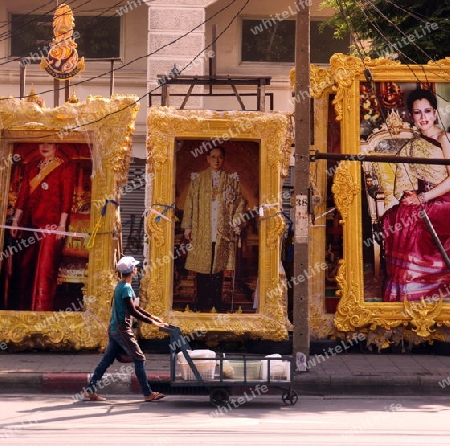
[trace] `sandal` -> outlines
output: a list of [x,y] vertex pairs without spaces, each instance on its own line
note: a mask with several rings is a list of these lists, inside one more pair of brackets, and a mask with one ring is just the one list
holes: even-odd
[[94,391],[93,393],[89,392],[83,392],[83,397],[88,399],[90,401],[106,401],[106,398],[102,397],[96,393]]
[[161,399],[165,397],[166,395],[163,394],[158,392],[152,392],[150,395],[144,396],[144,401],[156,401]]

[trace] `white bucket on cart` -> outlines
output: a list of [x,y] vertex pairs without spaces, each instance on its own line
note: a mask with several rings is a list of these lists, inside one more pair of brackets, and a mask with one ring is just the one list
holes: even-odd
[[270,358],[270,361],[266,360],[261,360],[261,380],[269,380],[269,361],[270,363],[270,380],[285,380],[290,381],[291,377],[290,370],[290,361],[282,360],[276,358],[281,358],[281,355],[277,354],[270,355],[266,355],[265,358]]
[[[189,356],[193,359],[193,362],[197,369],[201,377],[209,380],[214,379],[215,374],[216,362],[216,352],[209,350],[188,350],[187,352]],[[185,380],[196,380],[195,375],[187,361],[182,351],[177,354],[177,361],[180,365],[184,381]],[[210,360],[203,358],[214,358]],[[201,358],[204,359],[197,360]]]

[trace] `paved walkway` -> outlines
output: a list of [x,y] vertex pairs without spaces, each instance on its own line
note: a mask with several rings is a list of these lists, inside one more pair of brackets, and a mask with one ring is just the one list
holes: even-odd
[[[450,356],[407,354],[372,354],[350,353],[325,357],[311,356],[308,371],[296,374],[293,380],[293,387],[299,394],[312,395],[332,394],[339,395],[417,395],[421,394],[438,395],[450,395]],[[101,358],[102,354],[70,353],[4,353],[0,354],[0,393],[54,393],[77,393],[86,385],[88,378]],[[133,365],[115,362],[108,370],[108,381],[101,393],[139,393],[139,387],[133,373]],[[149,379],[155,389],[174,393],[181,392],[180,388],[170,387],[170,358],[168,354],[147,354],[148,360],[146,366]]]

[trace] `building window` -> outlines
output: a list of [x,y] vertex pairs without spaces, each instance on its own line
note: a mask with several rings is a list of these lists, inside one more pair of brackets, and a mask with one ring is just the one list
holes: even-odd
[[[295,63],[295,20],[285,20],[281,21],[274,18],[258,20],[243,20],[241,61],[246,62],[284,62]],[[340,52],[348,54],[350,42],[350,38],[336,39],[333,36],[333,30],[327,26],[323,31],[319,31],[320,21],[310,21],[311,57],[311,63],[328,63],[332,54]]]
[[[90,17],[92,16],[77,16],[75,20],[74,35],[79,38],[75,40],[78,46],[77,50],[80,57],[93,58],[103,58],[120,57],[120,17],[112,16]],[[23,15],[12,14],[11,19],[11,57],[44,57],[48,54],[49,45],[53,38],[53,16]]]
[[264,19],[262,20],[243,20],[242,45],[242,61],[282,62],[289,62],[293,63],[295,59],[295,20],[276,21],[275,19]]

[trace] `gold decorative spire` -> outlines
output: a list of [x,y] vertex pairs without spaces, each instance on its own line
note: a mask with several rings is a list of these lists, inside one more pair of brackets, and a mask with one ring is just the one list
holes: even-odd
[[68,102],[69,103],[78,103],[79,101],[77,95],[76,97],[75,89],[74,89],[71,96],[69,97]]
[[33,84],[29,93],[25,98],[25,101],[28,102],[34,102],[42,108],[45,108],[45,104],[44,100],[40,98],[40,97],[36,92]]

